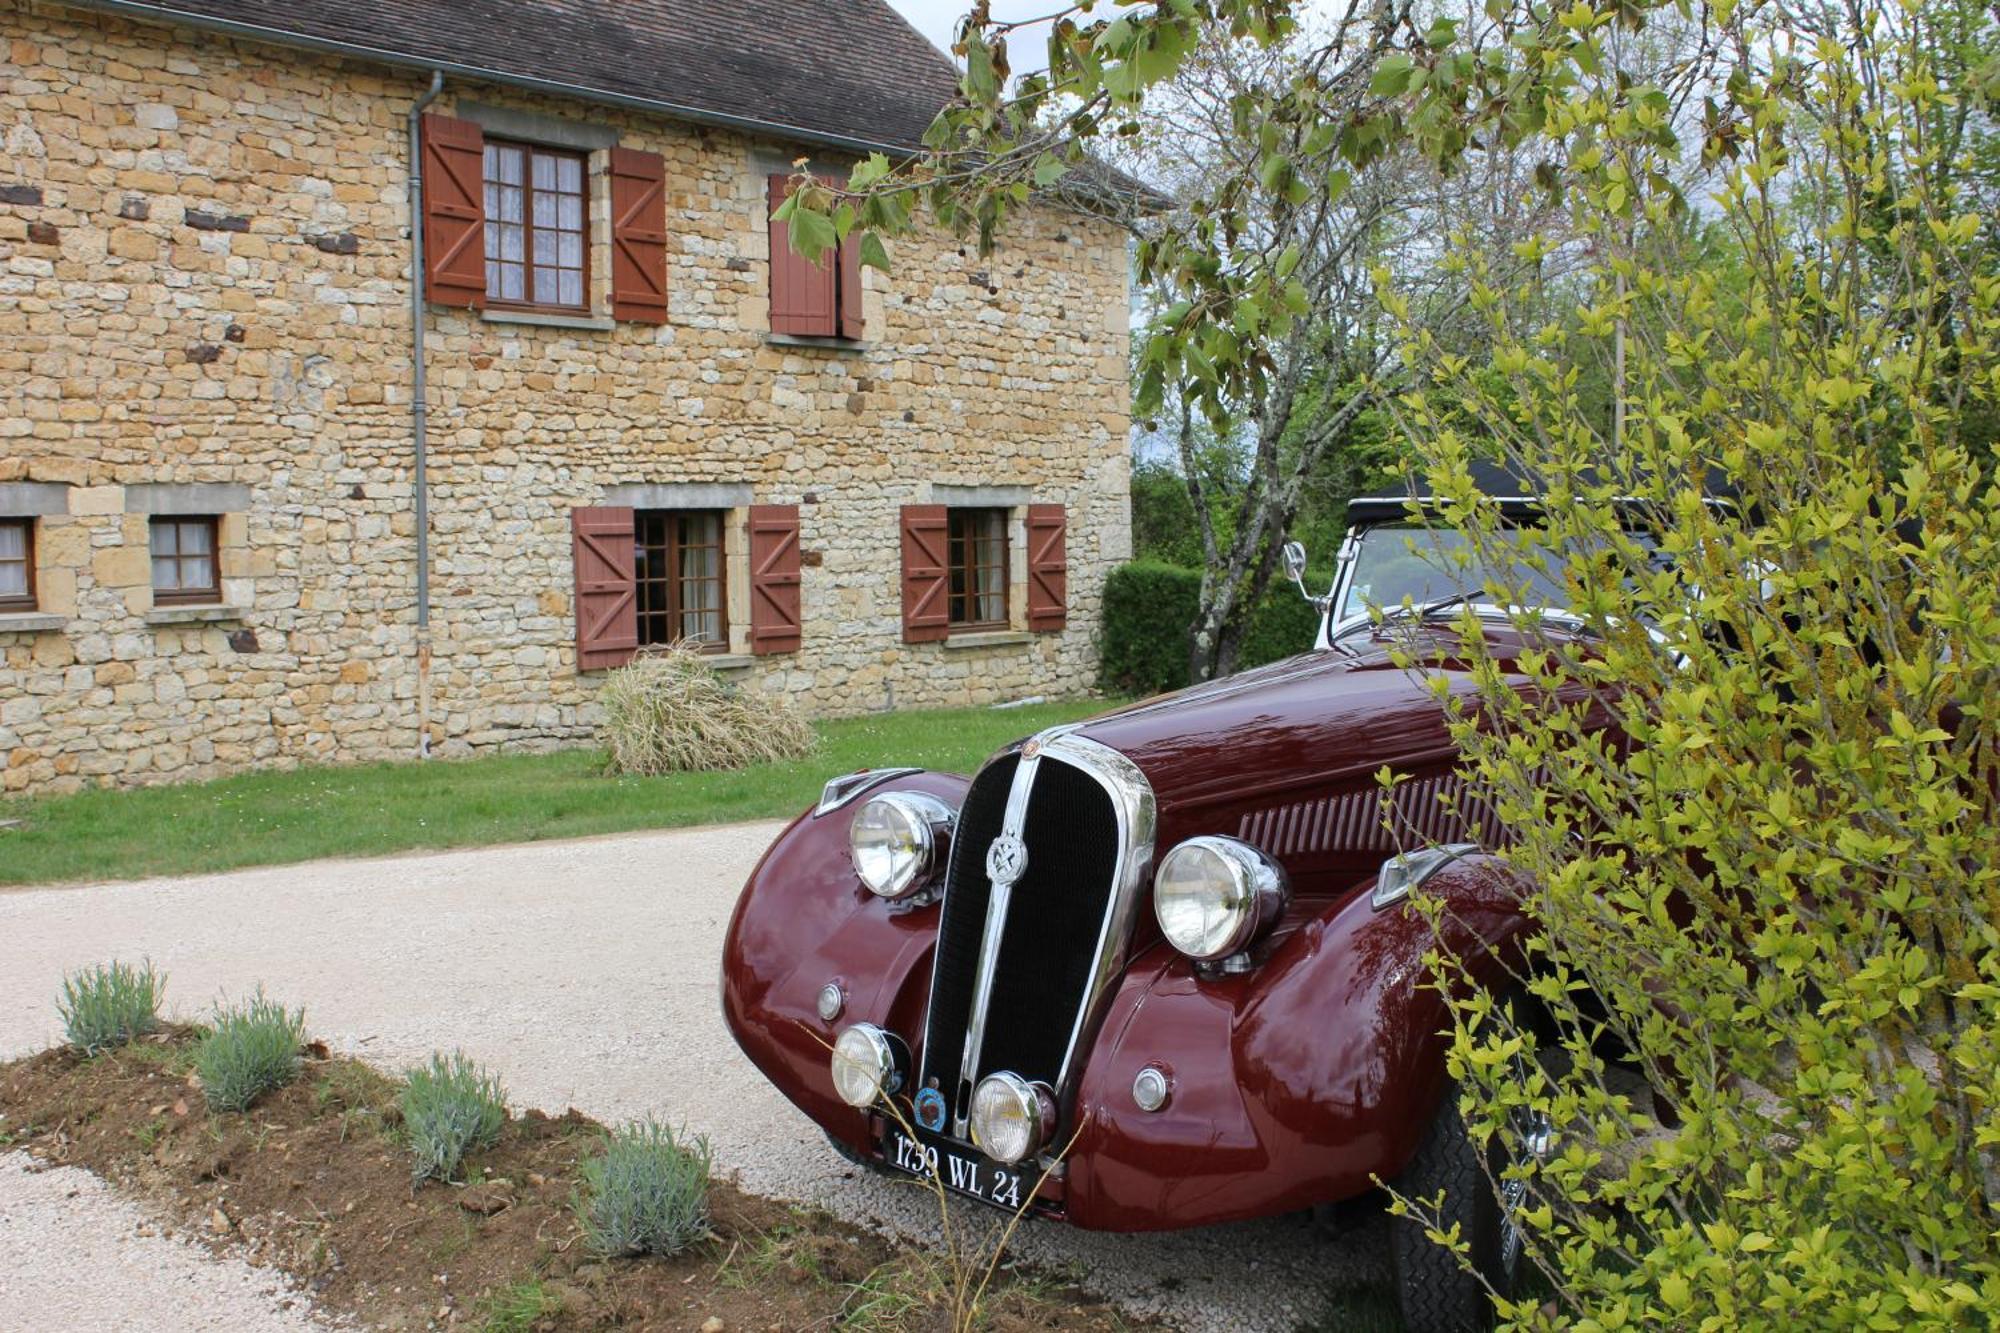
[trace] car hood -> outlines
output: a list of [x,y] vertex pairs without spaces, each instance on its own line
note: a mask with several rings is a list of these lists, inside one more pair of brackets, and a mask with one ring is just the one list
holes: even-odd
[[[1163,810],[1249,798],[1299,787],[1319,788],[1364,776],[1384,766],[1399,768],[1446,761],[1454,754],[1439,697],[1419,674],[1394,664],[1384,643],[1363,641],[1355,652],[1315,651],[1147,701],[1083,724],[1078,734],[1123,752],[1143,770]],[[1470,691],[1470,678],[1446,656],[1424,670],[1424,676],[1443,675],[1453,693]]]

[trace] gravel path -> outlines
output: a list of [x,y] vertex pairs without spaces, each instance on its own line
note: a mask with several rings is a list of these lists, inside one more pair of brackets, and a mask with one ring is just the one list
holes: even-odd
[[0,1154],[0,1330],[129,1330],[133,1333],[327,1333],[336,1326],[318,1317],[275,1274],[235,1259],[219,1259],[191,1241],[162,1236],[142,1210],[91,1173],[71,1166],[42,1170],[25,1153]]
[[[781,825],[761,823],[361,861],[324,862],[171,880],[0,893],[0,1056],[13,1057],[51,1045],[60,1037],[52,1002],[64,970],[101,959],[149,957],[168,974],[168,1009],[195,1017],[221,992],[234,996],[264,982],[277,999],[306,1005],[308,1028],[332,1047],[392,1070],[423,1060],[434,1047],[460,1047],[499,1070],[514,1102],[555,1112],[572,1105],[607,1122],[652,1113],[709,1135],[721,1164],[753,1192],[823,1204],[848,1217],[923,1240],[936,1236],[936,1204],[919,1190],[855,1172],[739,1053],[721,1021],[717,991],[720,942],[741,883]],[[1104,1296],[1195,1330],[1295,1330],[1324,1316],[1329,1285],[1379,1277],[1378,1247],[1335,1248],[1295,1218],[1180,1233],[1123,1237],[1031,1224],[1016,1236],[1018,1254],[1069,1271]],[[23,1177],[0,1174],[0,1212],[17,1211]],[[24,1279],[9,1253],[0,1291]],[[135,1312],[153,1299],[135,1291]]]

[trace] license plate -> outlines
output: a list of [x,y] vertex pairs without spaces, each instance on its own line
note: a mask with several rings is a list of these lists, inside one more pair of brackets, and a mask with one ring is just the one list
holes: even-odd
[[935,1178],[949,1190],[1000,1208],[1018,1210],[1030,1191],[1024,1189],[1021,1173],[947,1142],[921,1140],[891,1126],[883,1142],[888,1164],[925,1179]]

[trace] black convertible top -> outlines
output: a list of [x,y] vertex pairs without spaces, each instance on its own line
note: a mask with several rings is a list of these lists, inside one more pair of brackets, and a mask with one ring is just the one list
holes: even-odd
[[[1529,471],[1495,460],[1477,459],[1470,461],[1468,468],[1477,491],[1496,502],[1504,517],[1523,522],[1534,522],[1542,516],[1544,485]],[[1432,508],[1430,485],[1421,473],[1412,471],[1397,485],[1351,499],[1347,507],[1350,526],[1408,518],[1413,504],[1426,511]],[[1738,497],[1736,487],[1720,472],[1711,470],[1703,490],[1712,504],[1733,505]]]

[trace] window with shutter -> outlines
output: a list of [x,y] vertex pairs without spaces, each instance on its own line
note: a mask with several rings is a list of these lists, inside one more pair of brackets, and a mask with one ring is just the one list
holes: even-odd
[[949,616],[948,509],[941,505],[908,505],[901,508],[902,621],[903,639],[911,643],[946,639],[951,629]]
[[1026,524],[1027,546],[1027,626],[1032,631],[1062,630],[1066,620],[1066,509],[1060,504],[1034,504],[1027,507]]
[[433,303],[477,308],[485,305],[488,283],[485,237],[485,152],[483,130],[474,122],[426,113],[420,126],[426,295]]
[[605,506],[572,509],[573,567],[579,671],[619,666],[630,659],[638,645],[636,601],[634,511],[627,507]]
[[578,313],[589,309],[586,163],[583,154],[519,143],[486,141],[483,152],[485,223],[485,294],[489,304]]
[[751,599],[750,646],[753,653],[766,654],[795,651],[802,643],[800,530],[798,507],[789,505],[762,505],[749,508],[750,595]]
[[[818,262],[809,262],[792,250],[788,225],[774,219],[769,222],[770,280],[770,324],[772,332],[803,336],[838,337],[858,341],[866,335],[858,239],[851,236],[832,254],[822,256]],[[768,211],[775,212],[789,195],[789,178],[781,174],[768,177]]]
[[667,248],[664,159],[661,155],[614,146],[609,156],[612,227],[612,314],[618,319],[654,323],[667,321]]
[[1007,533],[1009,514],[1006,508],[950,508],[947,527],[948,583],[948,624],[954,629],[1005,629],[1009,623],[1008,600],[1009,567]]
[[634,515],[637,636],[640,645],[661,645],[682,642],[713,652],[725,651],[728,645],[727,583],[724,540],[725,512],[717,510],[637,510]]

